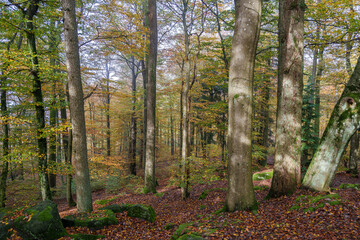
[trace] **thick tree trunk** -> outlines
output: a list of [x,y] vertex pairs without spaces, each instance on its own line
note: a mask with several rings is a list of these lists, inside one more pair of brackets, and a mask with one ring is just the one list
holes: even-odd
[[357,130],[351,138],[350,145],[350,156],[348,169],[348,173],[349,173],[355,177],[358,177],[359,174],[358,169],[358,164],[360,152],[359,151],[359,130]]
[[49,185],[48,176],[46,172],[47,170],[47,142],[46,138],[43,134],[43,130],[45,129],[45,114],[43,98],[42,89],[42,83],[39,74],[39,63],[37,49],[36,45],[35,28],[33,22],[35,14],[36,15],[39,5],[39,0],[32,0],[29,4],[28,9],[24,12],[26,20],[26,32],[27,40],[31,56],[32,67],[31,72],[33,80],[33,86],[32,93],[34,98],[36,125],[36,130],[38,150],[38,159],[39,175],[41,195],[43,200],[52,198]]
[[303,40],[304,30],[304,16],[305,4],[303,0],[280,0],[279,5],[279,56],[278,91],[277,118],[274,175],[268,197],[277,197],[290,194],[295,191],[297,186],[301,182],[301,119],[303,78],[302,77],[302,67],[304,44]]
[[319,191],[328,191],[336,172],[338,165],[348,143],[355,132],[355,131],[359,129],[360,121],[360,57],[358,61],[353,73],[351,76],[349,81],[346,85],[343,93],[335,106],[327,126],[324,132],[319,146],[316,151],[311,163],[307,171],[303,181],[303,186]]
[[155,117],[156,109],[156,77],[157,55],[157,48],[158,44],[157,39],[158,34],[157,27],[157,11],[156,0],[148,0],[148,7],[149,35],[150,41],[149,48],[147,66],[147,86],[146,90],[147,92],[147,122],[146,137],[145,160],[145,181],[144,192],[147,193],[151,192],[156,194],[155,164],[155,146],[156,148],[155,139],[155,123],[156,119]]
[[89,172],[88,163],[86,138],[86,134],[83,93],[81,78],[80,63],[77,28],[75,8],[75,0],[62,0],[62,4],[64,17],[64,32],[66,56],[67,61],[66,61],[68,76],[69,92],[70,112],[73,134],[73,145],[74,153],[75,171],[77,206],[78,212],[92,212],[92,201]]
[[257,204],[255,197],[253,187],[251,162],[252,164],[252,157],[251,153],[252,149],[251,143],[252,119],[252,89],[255,59],[257,44],[259,36],[261,15],[261,0],[246,1],[242,0],[235,0],[235,27],[231,55],[229,78],[229,106],[228,145],[229,158],[228,169],[228,187],[225,205],[228,211],[251,209],[256,208]]

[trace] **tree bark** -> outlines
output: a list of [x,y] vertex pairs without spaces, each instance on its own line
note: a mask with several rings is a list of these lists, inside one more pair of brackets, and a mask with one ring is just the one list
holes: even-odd
[[360,59],[359,57],[356,66],[340,98],[336,104],[333,111],[327,126],[323,134],[320,144],[315,153],[311,163],[305,175],[303,182],[304,186],[317,191],[328,191],[333,180],[339,163],[348,143],[355,132],[355,131],[359,129],[360,121]]
[[3,152],[2,157],[2,170],[1,174],[0,191],[0,208],[4,208],[5,207],[6,195],[6,184],[8,175],[9,165],[8,159],[9,151],[9,129],[8,116],[9,116],[7,108],[7,102],[6,77],[1,77],[1,90],[0,94],[1,108],[1,116],[3,117],[2,126],[3,130],[2,143]]
[[305,2],[302,0],[279,0],[279,50],[278,85],[277,120],[275,155],[274,173],[270,190],[268,196],[271,197],[277,197],[290,194],[296,190],[297,184],[299,184],[301,179],[301,120],[303,77],[302,72],[302,68],[304,45],[303,34],[304,36],[304,20]]
[[77,28],[75,9],[75,0],[62,0],[62,4],[64,17],[64,35],[65,41],[66,61],[68,76],[69,91],[70,113],[72,125],[73,137],[73,144],[75,168],[76,191],[77,201],[77,212],[92,212],[92,201],[89,172],[88,163],[86,138],[86,134],[83,93],[81,78],[80,63]]
[[157,25],[157,11],[156,0],[148,0],[148,10],[149,32],[150,32],[149,37],[150,41],[149,48],[147,66],[147,89],[146,87],[147,95],[147,122],[146,137],[145,160],[145,181],[144,192],[147,193],[151,192],[156,193],[155,165],[155,125],[156,117],[155,119],[156,107],[156,77],[157,55],[157,50],[158,42],[157,38],[158,34]]
[[39,62],[36,43],[35,28],[33,23],[34,19],[39,7],[39,0],[30,1],[27,9],[24,13],[26,21],[26,31],[27,41],[29,48],[31,56],[31,60],[32,66],[31,73],[33,80],[32,93],[34,98],[36,125],[36,129],[38,153],[38,159],[39,175],[41,195],[43,200],[52,199],[49,184],[47,172],[47,138],[43,135],[43,131],[45,128],[45,114],[43,97],[42,90],[42,82],[39,75]]
[[240,0],[235,0],[235,26],[231,54],[229,78],[229,83],[228,146],[229,159],[228,168],[228,186],[225,206],[228,211],[232,211],[249,209],[253,209],[257,207],[257,203],[255,197],[253,187],[251,162],[252,164],[252,157],[251,153],[252,149],[251,142],[252,120],[252,90],[256,49],[259,36],[261,15],[261,0],[248,1]]

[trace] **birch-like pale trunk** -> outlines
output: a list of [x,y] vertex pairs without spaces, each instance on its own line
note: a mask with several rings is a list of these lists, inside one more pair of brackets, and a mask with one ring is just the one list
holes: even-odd
[[250,209],[256,208],[257,204],[254,193],[252,178],[252,152],[251,140],[252,124],[252,90],[256,49],[259,36],[261,15],[261,0],[243,1],[245,0],[235,0],[235,27],[232,45],[230,66],[229,79],[229,108],[228,139],[228,152],[229,156],[228,169],[228,187],[225,206],[228,211],[232,211]]
[[304,186],[317,191],[328,191],[336,173],[337,168],[348,143],[357,129],[358,131],[360,124],[360,57],[359,57],[355,68],[340,98],[336,104],[333,111],[327,126],[324,132],[318,148],[315,153],[311,163],[304,177],[303,182]]
[[62,0],[64,23],[64,33],[66,57],[66,62],[68,77],[69,94],[70,114],[72,126],[72,131],[73,137],[72,141],[73,145],[73,157],[75,165],[76,194],[77,206],[77,212],[92,212],[92,200],[88,162],[86,136],[85,118],[84,109],[84,99],[81,78],[80,63],[77,28],[75,8],[75,0]]

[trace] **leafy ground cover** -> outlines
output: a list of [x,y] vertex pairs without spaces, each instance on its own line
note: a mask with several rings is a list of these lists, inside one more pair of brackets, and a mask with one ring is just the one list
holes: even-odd
[[[176,239],[186,234],[190,234],[207,239],[358,239],[360,235],[360,191],[355,187],[344,188],[344,184],[360,184],[360,178],[353,178],[348,174],[342,172],[337,174],[330,193],[318,193],[303,189],[298,189],[293,195],[267,200],[266,196],[271,179],[255,181],[255,186],[266,186],[256,188],[256,197],[259,203],[259,210],[251,212],[247,211],[229,213],[222,211],[226,192],[226,181],[217,181],[210,184],[197,185],[192,188],[190,198],[185,201],[181,200],[180,188],[167,186],[167,180],[159,180],[158,195],[146,194],[133,194],[109,195],[102,191],[94,193],[94,197],[103,201],[95,201],[93,208],[97,209],[112,204],[144,204],[152,206],[156,212],[156,219],[154,223],[137,218],[130,217],[124,212],[115,214],[119,224],[108,226],[102,229],[93,229],[85,227],[67,227],[67,232],[72,235],[87,234],[96,235],[105,239]],[[75,208],[67,208],[64,199],[57,200],[61,217],[77,213]],[[64,237],[60,239],[73,239],[73,237]],[[200,197],[206,191],[206,196]],[[111,199],[108,203],[105,199]],[[14,235],[12,239],[17,239]]]

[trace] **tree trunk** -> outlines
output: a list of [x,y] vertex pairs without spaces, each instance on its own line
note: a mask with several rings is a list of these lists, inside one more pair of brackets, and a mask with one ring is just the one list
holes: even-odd
[[156,91],[156,77],[157,55],[157,44],[158,46],[157,38],[158,34],[157,25],[157,11],[156,0],[148,0],[148,9],[149,31],[150,32],[149,37],[150,41],[149,48],[147,66],[147,89],[146,87],[147,95],[147,128],[146,137],[145,160],[145,181],[144,192],[147,193],[151,192],[156,193],[155,165],[155,125],[156,117],[155,119]]
[[53,95],[51,100],[50,113],[50,126],[53,130],[54,129],[51,133],[50,131],[49,144],[49,165],[51,172],[50,170],[49,179],[49,184],[51,188],[55,188],[56,186],[56,174],[52,172],[56,165],[56,135],[55,131],[57,119],[56,118],[57,111],[56,104],[56,95],[55,97],[56,91],[56,83],[54,80],[53,85]]
[[136,80],[137,76],[135,70],[135,65],[134,67],[135,61],[133,55],[132,57],[132,64],[133,62],[132,69],[132,106],[131,125],[130,134],[129,163],[129,171],[131,175],[136,175],[136,145],[137,141],[136,137],[137,133],[137,128],[136,107]]
[[277,197],[290,194],[296,190],[297,184],[299,184],[301,179],[301,119],[303,78],[302,77],[302,66],[304,45],[303,41],[304,29],[304,16],[305,4],[303,0],[281,0],[279,3],[279,54],[278,87],[277,120],[276,137],[275,156],[274,173],[270,190],[268,196],[271,197]]
[[7,102],[6,77],[1,77],[1,90],[0,94],[1,108],[1,115],[3,119],[2,124],[3,131],[2,142],[3,153],[2,156],[2,170],[1,174],[0,191],[0,208],[4,208],[5,207],[6,195],[6,185],[8,174],[9,164],[8,160],[9,150],[9,129],[8,116],[9,116],[7,108]]
[[27,40],[30,52],[32,65],[31,73],[33,80],[33,88],[32,93],[34,98],[36,125],[36,130],[38,150],[38,159],[39,175],[41,195],[43,200],[52,199],[49,184],[47,172],[47,142],[46,138],[43,134],[45,127],[45,114],[43,98],[42,89],[42,83],[39,74],[39,63],[35,37],[35,28],[33,24],[34,17],[38,10],[39,4],[39,0],[32,0],[29,4],[28,9],[24,12],[26,20],[26,31]]
[[[64,159],[66,164],[71,165],[72,151],[72,131],[69,127],[65,133],[63,131],[62,136],[62,143],[63,147]],[[66,184],[66,197],[68,206],[71,207],[76,205],[75,201],[73,200],[71,187],[72,181],[72,175],[70,172],[68,175],[67,173]],[[65,102],[65,97],[69,98],[68,93],[68,87],[66,87],[65,90],[67,94],[61,94],[60,98],[61,106],[61,120],[62,124],[66,125],[67,123],[67,112]]]
[[355,132],[359,128],[360,120],[360,57],[354,70],[340,98],[335,106],[327,126],[323,134],[320,144],[315,153],[311,163],[307,171],[303,181],[304,186],[317,191],[328,191],[333,180],[339,163],[348,143]]
[[232,45],[229,78],[229,83],[228,146],[229,157],[228,170],[228,186],[225,206],[228,211],[232,211],[249,209],[253,209],[257,207],[257,203],[254,194],[252,178],[252,157],[251,153],[252,149],[251,142],[252,120],[252,88],[254,72],[255,57],[260,28],[261,12],[261,0],[256,0],[250,1],[235,0],[235,27]]
[[359,155],[360,155],[359,150],[359,131],[357,130],[351,138],[350,145],[350,155],[349,164],[348,169],[349,167],[348,173],[349,173],[355,177],[358,177],[359,173],[358,171],[358,167]]
[[90,182],[87,153],[86,134],[83,93],[81,78],[80,63],[77,28],[75,9],[75,0],[62,0],[62,4],[64,17],[64,33],[66,57],[66,61],[68,76],[69,92],[70,112],[73,134],[73,147],[74,151],[75,173],[76,185],[77,207],[78,212],[92,212],[92,200]]

